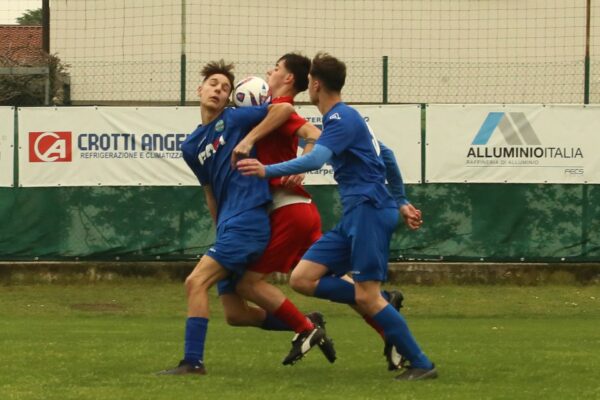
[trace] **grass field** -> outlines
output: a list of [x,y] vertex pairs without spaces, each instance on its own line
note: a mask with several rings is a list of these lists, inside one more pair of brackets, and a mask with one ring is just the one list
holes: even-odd
[[153,372],[175,365],[181,357],[185,309],[185,299],[182,284],[128,281],[110,284],[57,286],[0,286],[0,399],[316,399],[600,399],[600,286],[555,286],[533,287],[486,286],[404,287],[406,307],[403,311],[418,341],[438,366],[440,379],[421,382],[397,382],[385,366],[381,339],[345,306],[292,294],[292,298],[306,311],[319,309],[325,313],[328,323],[327,328],[337,347],[338,360],[331,366],[316,349],[293,367],[283,367],[280,362],[289,349],[290,333],[231,327],[225,325],[216,295],[211,298],[214,309],[210,324],[205,358],[209,374],[205,376],[155,376]]

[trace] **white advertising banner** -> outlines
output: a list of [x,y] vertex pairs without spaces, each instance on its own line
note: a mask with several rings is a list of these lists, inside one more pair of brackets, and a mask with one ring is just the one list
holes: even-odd
[[[420,105],[359,105],[355,107],[368,123],[377,139],[393,151],[400,169],[405,183],[421,183],[421,110]],[[334,184],[332,168],[326,164],[322,169],[306,173],[305,184]],[[296,106],[297,112],[322,130],[322,117],[316,106]],[[302,150],[298,149],[300,155]]]
[[600,183],[600,158],[597,153],[600,145],[600,106],[560,105],[429,105],[427,109],[426,182],[524,183]]
[[11,107],[0,107],[0,187],[12,187],[14,182],[14,177],[13,173],[14,169],[14,109]]
[[18,112],[19,126],[19,181],[21,186],[77,186],[198,185],[197,180],[181,156],[180,145],[199,123],[199,109],[195,107],[176,108],[172,107],[71,107],[67,108],[20,108]]
[[[47,186],[67,186],[198,185],[197,180],[181,157],[180,147],[186,136],[196,128],[200,119],[198,107],[73,107],[69,108],[20,108],[18,112],[19,120],[19,184],[26,187]],[[420,152],[420,110],[418,106],[359,106],[359,110],[380,140],[394,151],[405,181],[409,183],[419,182],[421,173]],[[327,167],[307,174],[305,185],[334,184],[332,169]],[[321,116],[315,106],[298,107],[298,113],[317,126],[321,126]]]

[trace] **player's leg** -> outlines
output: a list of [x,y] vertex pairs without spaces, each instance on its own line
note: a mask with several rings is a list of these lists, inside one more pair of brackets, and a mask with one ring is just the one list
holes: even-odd
[[247,301],[243,297],[236,293],[226,293],[219,296],[224,312],[227,323],[232,326],[241,327],[248,326],[257,327],[261,327],[266,317],[266,311],[262,308],[249,305]]
[[437,372],[433,364],[422,351],[413,336],[405,320],[400,313],[391,306],[380,294],[380,282],[372,281],[366,281],[362,282],[356,282],[357,304],[361,304],[361,309],[367,310],[368,314],[383,328],[386,337],[410,363],[410,367],[403,373],[396,378],[403,380],[413,380],[433,378],[437,377]]
[[354,287],[352,283],[341,278],[350,268],[350,255],[351,244],[347,237],[340,231],[340,224],[324,235],[310,247],[292,273],[290,279],[290,286],[296,291],[303,294],[345,304],[354,304]]
[[293,331],[293,329],[287,324],[266,311],[265,309],[248,304],[248,301],[239,294],[236,287],[240,279],[231,277],[218,282],[217,286],[219,295],[228,324],[232,326],[248,326],[257,327],[265,330],[284,331]]
[[[358,305],[348,305],[354,309],[373,330],[381,337],[384,342],[384,347],[383,354],[386,360],[388,369],[390,371],[397,370],[402,368],[405,360],[390,341],[386,340],[384,332],[381,326]],[[404,297],[400,291],[396,290],[386,291],[388,290],[381,290],[381,294],[387,302],[393,306],[397,311],[401,310]],[[341,278],[353,284],[354,284],[352,278],[347,275]]]
[[[330,362],[335,361],[335,353],[332,342],[326,337],[322,315],[318,315],[319,326],[315,326],[280,289],[265,280],[273,272],[287,273],[297,262],[305,251],[321,233],[320,217],[314,205],[305,203],[295,203],[275,210],[270,216],[272,233],[270,242],[262,257],[242,276],[237,286],[237,292],[247,299],[258,305],[267,311],[265,322],[278,320],[283,322],[294,330],[297,334],[293,341],[292,351],[284,361],[284,364],[291,364],[297,361],[316,344],[318,343]],[[322,348],[327,343],[327,352]],[[307,340],[307,346],[301,346]]]
[[253,302],[262,308],[267,312],[285,323],[289,326],[297,333],[312,330],[314,327],[312,323],[283,293],[280,289],[266,281],[268,275],[251,271],[247,271],[240,280],[237,286],[237,292],[244,298]]
[[305,243],[310,239],[312,232],[317,228],[320,235],[320,218],[314,205],[305,203],[296,203],[281,207],[273,211],[270,216],[271,235],[269,243],[261,257],[254,263],[250,265],[237,284],[236,291],[249,300],[266,310],[265,323],[278,320],[283,322],[298,333],[313,329],[313,325],[278,288],[268,283],[265,279],[273,272],[287,273],[297,262],[310,243]]
[[398,219],[398,209],[378,209],[366,203],[353,211],[348,230],[352,238],[352,261],[356,292],[356,302],[359,309],[374,320],[383,330],[385,336],[412,365],[402,374],[397,379],[418,379],[435,378],[437,374],[432,363],[422,351],[412,335],[402,315],[390,304],[382,296],[380,288],[381,282],[386,281],[389,252],[389,244]]
[[192,272],[185,280],[185,286],[187,294],[188,308],[185,330],[185,335],[184,356],[178,367],[160,372],[159,374],[175,375],[186,374],[206,374],[203,362],[204,354],[204,347],[209,318],[209,301],[208,290],[217,282],[227,276],[228,271],[219,264],[216,260],[209,256],[205,255],[201,259]]
[[261,254],[267,245],[270,235],[270,230],[268,217],[264,208],[259,207],[240,214],[217,226],[217,238],[215,244],[208,250],[208,255],[204,255],[196,267],[187,278],[185,283],[188,299],[188,318],[186,322],[185,347],[184,358],[178,367],[163,372],[163,374],[172,374],[205,373],[203,362],[204,345],[208,323],[209,314],[208,299],[208,289],[231,274],[241,275],[247,266]]

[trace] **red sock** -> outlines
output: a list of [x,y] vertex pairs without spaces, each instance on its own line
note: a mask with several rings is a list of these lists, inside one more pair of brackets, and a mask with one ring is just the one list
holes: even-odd
[[368,316],[369,315],[364,315],[363,318],[382,338],[383,339],[385,340],[385,335],[383,330],[379,325],[373,318]]
[[272,314],[293,328],[296,333],[299,333],[307,330],[311,330],[315,327],[310,320],[303,314],[299,311],[293,303],[286,298],[276,311]]

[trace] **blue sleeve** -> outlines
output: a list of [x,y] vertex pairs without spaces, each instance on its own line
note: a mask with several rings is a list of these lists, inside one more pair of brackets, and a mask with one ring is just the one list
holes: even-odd
[[248,133],[251,129],[260,123],[266,116],[268,112],[268,103],[261,106],[246,107],[232,108],[232,117],[235,124],[239,126],[244,135]]
[[318,169],[324,165],[331,157],[333,153],[329,148],[315,143],[313,150],[307,154],[285,162],[269,165],[265,167],[266,178],[270,178],[291,175]]
[[393,151],[379,141],[380,151],[381,149],[380,155],[386,167],[386,179],[388,183],[391,194],[398,203],[401,206],[409,203],[405,193],[405,190],[402,177],[394,155]]

